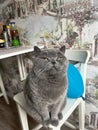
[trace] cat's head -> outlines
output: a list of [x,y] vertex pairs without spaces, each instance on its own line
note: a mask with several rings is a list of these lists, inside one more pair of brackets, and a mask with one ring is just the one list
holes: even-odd
[[67,66],[68,62],[66,57],[65,56],[65,50],[66,50],[65,46],[60,47],[62,48],[56,49],[58,48],[48,49],[40,49],[39,47],[35,46],[34,49],[34,58],[33,63],[34,61],[34,67],[33,65],[35,73],[37,73],[42,74],[47,72],[47,74],[54,74],[61,73],[65,73]]

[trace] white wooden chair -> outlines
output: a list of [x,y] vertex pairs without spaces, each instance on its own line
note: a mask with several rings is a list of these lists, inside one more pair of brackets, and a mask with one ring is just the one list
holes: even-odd
[[[63,110],[63,118],[64,119],[60,120],[58,127],[53,127],[55,126],[50,125],[48,129],[51,130],[60,130],[61,126],[64,124],[72,128],[72,129],[76,129],[75,126],[74,126],[68,122],[67,121],[67,120],[69,117],[78,106],[79,106],[79,130],[84,130],[85,118],[85,103],[82,98],[72,99],[73,98],[68,98],[67,100],[67,104]],[[66,54],[65,54],[67,57],[69,61],[71,61],[78,62],[79,64],[79,69],[83,78],[84,84],[85,87],[86,73],[86,71],[87,63],[89,59],[90,55],[88,51],[82,50],[66,50]],[[31,115],[31,113],[29,109],[30,109],[27,105],[24,97],[23,92],[21,92],[14,96],[14,99],[17,105],[18,110],[19,114],[22,127],[22,130],[29,130],[28,122],[27,118],[27,114],[29,114],[33,119],[33,115]],[[40,123],[36,128],[32,129],[35,130],[41,130],[39,129],[43,127]],[[85,97],[85,93],[84,91],[84,95]]]

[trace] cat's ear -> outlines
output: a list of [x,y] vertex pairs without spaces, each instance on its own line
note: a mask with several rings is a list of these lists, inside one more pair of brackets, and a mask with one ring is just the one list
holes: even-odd
[[34,52],[39,53],[41,52],[41,49],[39,48],[40,47],[34,46]]
[[60,49],[61,52],[65,53],[66,47],[64,46],[63,45]]

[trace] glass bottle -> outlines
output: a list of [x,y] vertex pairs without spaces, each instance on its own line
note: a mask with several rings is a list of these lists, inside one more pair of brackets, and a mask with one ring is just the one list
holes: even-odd
[[19,46],[20,44],[19,40],[14,36],[13,40],[12,41],[12,46]]
[[9,46],[8,37],[6,25],[3,25],[3,32],[5,44],[5,47],[8,48]]
[[3,25],[0,21],[0,48],[6,47],[5,46],[5,42],[4,44],[5,41],[4,40],[3,29]]
[[11,22],[10,25],[11,23],[11,29],[10,30],[12,41],[12,46],[19,46],[20,44],[19,35],[18,31],[15,26],[15,22]]
[[11,48],[12,42],[11,34],[10,30],[10,26],[9,25],[5,26],[7,27],[7,30],[8,36],[9,45]]

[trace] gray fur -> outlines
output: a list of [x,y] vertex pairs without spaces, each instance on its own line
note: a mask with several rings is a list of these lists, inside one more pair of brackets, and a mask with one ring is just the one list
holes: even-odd
[[32,112],[34,119],[46,126],[49,124],[56,126],[58,125],[59,121],[62,117],[62,110],[65,105],[66,101],[67,84],[67,80],[66,73],[68,62],[64,54],[65,52],[65,48],[64,46],[59,49],[44,49],[42,50],[37,47],[34,47],[33,62],[33,66],[27,77],[24,88],[24,92],[25,98],[32,111]]
[[17,93],[23,90],[23,85],[24,83],[20,81],[20,78],[18,70],[17,61],[16,57],[12,57],[8,58],[0,60],[0,72],[2,76],[3,82],[8,95],[11,97],[12,97]]

